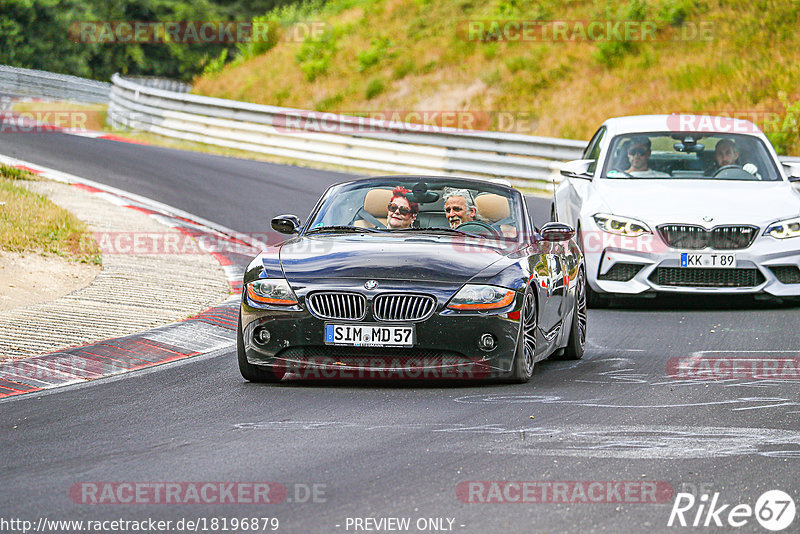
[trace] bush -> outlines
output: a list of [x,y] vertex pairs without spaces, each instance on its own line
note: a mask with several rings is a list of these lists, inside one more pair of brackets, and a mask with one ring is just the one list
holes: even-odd
[[358,72],[363,72],[390,56],[387,52],[391,46],[391,41],[386,38],[381,38],[379,39],[373,39],[370,48],[362,52],[357,55],[358,67]]
[[325,75],[330,65],[331,58],[336,54],[338,34],[334,29],[327,29],[319,39],[315,39],[310,36],[305,39],[295,58],[307,81],[312,82],[320,76]]
[[409,58],[407,58],[396,65],[393,70],[393,79],[397,80],[403,78],[415,70],[415,64],[413,60]]
[[366,99],[369,100],[382,93],[385,89],[384,82],[379,78],[373,78],[368,84],[365,93]]

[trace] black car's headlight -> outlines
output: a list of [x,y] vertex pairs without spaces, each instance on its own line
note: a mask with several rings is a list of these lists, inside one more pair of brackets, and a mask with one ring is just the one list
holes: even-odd
[[274,278],[270,279],[260,279],[247,283],[247,296],[250,301],[257,304],[280,306],[291,306],[299,304],[297,298],[293,292],[286,279],[280,278]]
[[800,217],[794,218],[776,222],[772,224],[766,229],[765,234],[778,239],[785,239],[800,236]]
[[631,237],[636,237],[651,232],[650,228],[643,222],[632,218],[602,213],[598,213],[592,217],[601,230],[609,233]]
[[450,309],[462,311],[481,311],[505,308],[514,302],[515,290],[502,287],[489,285],[467,284],[458,291],[458,292],[450,301],[447,307]]

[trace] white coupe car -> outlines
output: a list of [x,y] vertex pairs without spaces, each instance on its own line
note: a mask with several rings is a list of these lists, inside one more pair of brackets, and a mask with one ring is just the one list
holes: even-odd
[[614,118],[605,122],[589,142],[582,159],[564,164],[561,172],[565,178],[555,192],[551,218],[576,227],[585,257],[590,306],[603,306],[612,295],[637,295],[658,292],[737,294],[758,293],[783,298],[800,297],[800,196],[790,183],[800,179],[791,167],[782,165],[765,135],[749,121],[716,117],[685,115],[657,115]]

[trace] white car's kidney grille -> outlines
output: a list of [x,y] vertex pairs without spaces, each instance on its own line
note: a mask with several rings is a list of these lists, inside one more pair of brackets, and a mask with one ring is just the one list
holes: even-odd
[[383,321],[413,321],[422,320],[428,317],[434,310],[436,305],[436,301],[432,296],[422,295],[394,294],[381,294],[376,297],[373,303],[373,314],[376,319]]
[[727,250],[744,249],[750,246],[758,234],[758,228],[753,226],[741,225],[718,226],[710,230],[694,225],[669,224],[658,227],[659,234],[666,243],[673,248],[693,250],[700,250],[708,247],[718,250]]
[[308,295],[306,302],[311,312],[319,317],[327,319],[359,320],[364,317],[366,309],[366,300],[364,296],[359,294],[338,292],[319,292]]

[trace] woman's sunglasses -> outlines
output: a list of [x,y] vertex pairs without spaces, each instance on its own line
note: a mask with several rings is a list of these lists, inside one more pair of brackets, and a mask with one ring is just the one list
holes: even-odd
[[401,216],[406,216],[410,214],[411,212],[412,211],[408,208],[399,206],[398,205],[394,203],[390,203],[387,208],[389,212],[399,212]]

